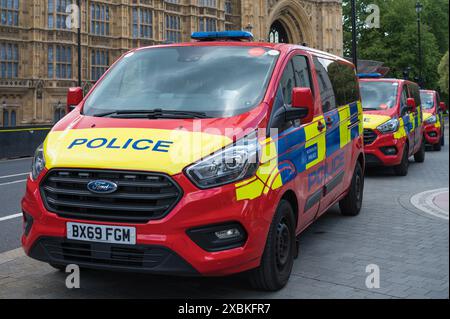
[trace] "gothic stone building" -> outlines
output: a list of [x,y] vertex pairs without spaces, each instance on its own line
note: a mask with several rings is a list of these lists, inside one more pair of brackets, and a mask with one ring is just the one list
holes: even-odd
[[[81,53],[82,86],[87,91],[113,61],[130,48],[170,42],[190,41],[190,35],[192,31],[239,30],[248,30],[253,32],[257,40],[303,44],[342,56],[342,0],[81,0]],[[64,115],[67,87],[76,86],[78,74],[77,30],[66,24],[66,19],[71,11],[74,0],[0,0],[0,127],[52,124]]]

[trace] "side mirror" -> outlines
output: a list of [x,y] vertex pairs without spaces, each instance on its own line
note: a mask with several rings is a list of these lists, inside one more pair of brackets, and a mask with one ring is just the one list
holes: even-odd
[[417,108],[415,101],[415,99],[413,98],[408,98],[407,101],[407,106],[409,111],[412,112],[416,112]]
[[447,110],[447,107],[445,103],[444,102],[440,102],[440,106],[439,104],[441,110],[444,112]]
[[69,88],[67,95],[66,112],[67,113],[71,112],[83,99],[83,92],[81,87],[71,87],[73,88]]
[[286,121],[302,119],[302,124],[312,122],[314,115],[314,98],[312,92],[310,88],[294,88],[292,94],[292,107],[286,111]]

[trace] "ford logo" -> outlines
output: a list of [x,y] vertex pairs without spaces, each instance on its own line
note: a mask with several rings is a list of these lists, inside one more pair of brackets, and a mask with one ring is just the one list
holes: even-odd
[[113,182],[105,180],[94,180],[96,181],[92,181],[87,184],[87,188],[90,192],[98,194],[109,194],[115,192],[118,188],[117,184]]

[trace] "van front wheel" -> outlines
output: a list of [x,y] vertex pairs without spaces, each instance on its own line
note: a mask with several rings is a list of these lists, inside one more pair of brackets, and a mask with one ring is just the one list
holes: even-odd
[[249,276],[250,282],[253,288],[268,291],[277,291],[284,287],[287,283],[290,277],[293,265],[296,246],[295,223],[293,209],[287,200],[281,200],[274,217],[268,233],[265,249],[262,257],[260,267],[250,271]]

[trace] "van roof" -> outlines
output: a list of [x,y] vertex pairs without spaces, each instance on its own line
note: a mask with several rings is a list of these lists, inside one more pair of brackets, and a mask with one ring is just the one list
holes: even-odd
[[347,60],[341,57],[332,54],[308,47],[300,45],[288,44],[280,43],[258,42],[225,41],[208,41],[198,42],[194,41],[190,42],[167,44],[163,44],[143,47],[134,49],[129,51],[130,52],[143,50],[153,48],[175,47],[194,46],[230,46],[253,47],[257,46],[274,49],[286,54],[294,50],[301,50],[306,51],[316,56],[340,61],[349,64],[353,64]]
[[408,83],[418,85],[415,82],[403,79],[387,78],[362,78],[358,80],[361,82],[384,82],[401,83]]

